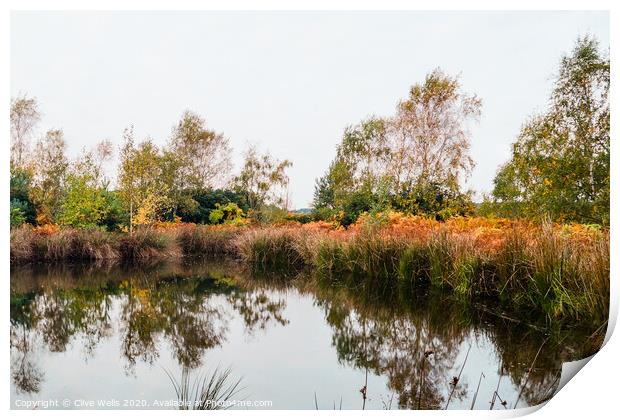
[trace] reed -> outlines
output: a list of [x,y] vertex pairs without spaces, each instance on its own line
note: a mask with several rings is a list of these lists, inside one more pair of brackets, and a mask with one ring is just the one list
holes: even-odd
[[470,300],[481,299],[498,301],[514,309],[547,316],[551,320],[566,320],[596,324],[604,323],[607,318],[609,301],[609,232],[577,225],[563,226],[546,223],[539,225],[517,221],[469,219],[442,223],[408,221],[402,230],[389,225],[379,229],[362,229],[354,227],[348,231],[281,228],[254,230],[243,236],[238,251],[248,266],[263,269],[282,267],[307,267],[328,278],[340,277],[390,287],[397,285],[412,290],[428,287],[444,289]]
[[119,234],[115,238],[115,242],[119,255],[122,260],[128,260],[133,261],[144,260],[142,261],[179,257],[181,254],[175,239],[175,235],[169,232],[164,232],[146,228],[147,229],[138,229],[130,235]]
[[315,241],[316,245],[315,251],[310,260],[311,264],[314,266],[318,273],[325,277],[330,277],[334,275],[341,275],[349,271],[348,261],[348,257],[346,253],[346,243],[343,241],[333,239],[326,236]]
[[255,270],[276,270],[298,268],[306,264],[304,252],[304,242],[299,231],[293,228],[287,227],[272,229],[271,228],[250,230],[239,236],[236,241],[236,246],[238,254],[242,260],[246,265]]
[[354,282],[363,282],[382,289],[402,287],[413,291],[430,287],[450,291],[465,299],[492,299],[518,310],[545,315],[551,320],[567,320],[601,325],[607,321],[609,302],[609,231],[583,225],[534,224],[530,222],[501,219],[455,218],[442,223],[422,218],[390,214],[382,219],[387,223],[364,225],[364,218],[345,231],[323,223],[261,227],[200,226],[184,224],[165,229],[138,229],[132,234],[92,230],[19,228],[11,231],[10,256],[13,263],[74,260],[152,260],[185,256],[231,256],[241,261],[244,266],[256,271],[310,269],[325,278],[345,277]]
[[174,235],[149,229],[138,229],[131,235],[127,234],[106,232],[98,229],[61,229],[56,232],[43,234],[37,232],[31,228],[26,227],[11,231],[10,260],[14,263],[23,263],[43,261],[83,261],[124,260],[130,261],[162,259],[179,256],[180,253],[175,241]]
[[237,256],[237,248],[235,241],[245,229],[223,226],[211,226],[187,224],[181,226],[174,230],[176,235],[176,240],[185,256],[190,255],[227,256]]
[[182,368],[181,376],[178,381],[171,373],[164,369],[173,386],[179,405],[179,410],[213,410],[226,409],[231,408],[229,404],[243,389],[240,378],[235,381],[230,379],[232,373],[231,368],[220,370],[219,366],[210,374],[206,374],[198,373],[197,377],[192,380],[190,370],[186,367]]

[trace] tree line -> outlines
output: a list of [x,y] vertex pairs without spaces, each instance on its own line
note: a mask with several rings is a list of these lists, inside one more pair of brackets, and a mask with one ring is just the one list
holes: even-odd
[[481,114],[482,102],[477,96],[463,91],[459,79],[437,69],[428,74],[423,83],[412,86],[407,97],[398,103],[392,116],[382,117],[373,116],[346,128],[335,157],[325,174],[316,181],[313,207],[324,217],[336,217],[345,225],[355,221],[360,213],[394,209],[405,213],[431,215],[441,220],[456,215],[491,215],[537,219],[548,218],[562,222],[575,222],[609,225],[610,176],[609,165],[610,138],[609,131],[610,122],[609,107],[610,61],[600,50],[596,39],[587,36],[578,39],[572,52],[561,58],[547,110],[525,122],[517,139],[512,145],[512,156],[496,173],[492,194],[485,196],[483,203],[473,203],[472,192],[463,190],[462,184],[475,165],[470,155],[471,134],[469,129]]
[[[414,84],[389,117],[372,116],[346,128],[328,170],[316,182],[311,215],[298,220],[333,220],[346,227],[364,212],[380,213],[390,209],[410,214],[428,215],[441,220],[457,215],[479,215],[528,218],[609,225],[610,176],[609,167],[610,137],[609,107],[610,63],[595,38],[588,36],[578,39],[573,50],[562,57],[546,111],[527,119],[513,145],[510,160],[500,167],[495,177],[493,191],[480,203],[473,203],[473,191],[464,190],[463,185],[475,165],[470,155],[471,127],[482,114],[482,99],[463,90],[459,79],[435,68],[422,83]],[[204,117],[186,110],[162,148],[151,139],[136,142],[132,126],[124,131],[115,188],[102,169],[113,153],[112,144],[106,140],[72,160],[67,159],[63,130],[49,130],[30,148],[31,137],[41,117],[37,99],[23,96],[11,100],[11,225],[56,223],[76,227],[104,226],[109,229],[128,228],[164,220],[200,223],[235,223],[247,217],[265,221],[286,218],[289,160],[279,160],[251,146],[244,154],[244,163],[239,173],[232,175],[230,139],[207,127]]]
[[198,223],[235,223],[248,216],[257,218],[268,217],[273,208],[279,209],[285,201],[283,189],[288,183],[286,171],[291,165],[290,161],[276,159],[268,153],[261,153],[256,146],[251,146],[244,152],[244,164],[238,174],[232,175],[232,149],[228,138],[208,128],[204,119],[195,112],[185,111],[180,120],[174,127],[165,146],[160,147],[150,138],[136,142],[133,125],[124,130],[115,187],[105,175],[104,166],[113,156],[113,147],[110,141],[102,141],[91,150],[85,150],[75,160],[68,160],[66,153],[66,143],[62,130],[49,130],[30,148],[30,137],[40,119],[39,106],[35,98],[23,96],[11,100],[11,227],[27,223],[42,225],[51,223],[82,228],[101,226],[111,230],[122,228],[132,231],[135,226],[152,224],[157,221],[182,221]]

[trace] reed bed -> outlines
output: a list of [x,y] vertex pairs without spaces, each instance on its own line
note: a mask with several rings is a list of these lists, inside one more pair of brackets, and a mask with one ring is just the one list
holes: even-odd
[[289,227],[277,227],[279,228],[259,229],[254,229],[246,231],[236,239],[235,246],[238,256],[251,268],[257,270],[279,270],[284,269],[299,268],[312,262],[308,257],[305,239],[302,230]]
[[581,225],[557,225],[549,222],[540,224],[503,219],[457,218],[442,223],[422,218],[391,215],[386,222],[378,225],[363,219],[347,230],[312,225],[256,230],[237,238],[238,253],[248,265],[265,270],[301,266],[307,267],[321,275],[333,278],[344,276],[359,282],[375,282],[382,286],[403,287],[414,292],[430,287],[442,288],[468,299],[491,299],[528,313],[545,315],[551,320],[567,320],[601,325],[607,321],[609,302],[609,232],[600,228]]
[[237,257],[238,251],[235,242],[238,236],[247,229],[224,226],[214,226],[187,224],[181,224],[179,227],[169,230],[174,232],[175,238],[182,251],[183,255],[188,256],[192,255],[199,256],[203,255],[212,256],[230,256]]
[[356,282],[373,282],[382,287],[399,287],[415,292],[430,287],[446,289],[466,299],[492,299],[524,311],[543,314],[552,319],[564,319],[601,325],[607,320],[609,301],[609,231],[584,225],[559,225],[548,222],[541,224],[518,220],[475,218],[456,218],[443,222],[391,213],[379,218],[363,217],[346,230],[324,222],[263,227],[198,226],[190,224],[182,224],[164,229],[138,229],[133,234],[74,229],[40,230],[26,227],[12,230],[10,250],[12,263],[40,261],[86,260],[147,260],[194,255],[205,256],[228,256],[239,259],[245,266],[257,271],[309,269],[326,278],[344,276]]
[[11,231],[10,242],[10,259],[12,263],[18,263],[64,261],[100,261],[111,260],[134,261],[141,260],[145,261],[178,257],[181,253],[173,234],[144,229],[137,230],[132,235],[120,233],[113,233],[95,229],[61,229],[56,232],[43,234],[29,227],[24,227]]
[[10,256],[11,262],[27,262],[73,260],[92,260],[115,259],[121,256],[118,245],[114,243],[112,235],[106,232],[95,230],[62,229],[54,232],[41,232],[29,227],[24,227],[10,231]]

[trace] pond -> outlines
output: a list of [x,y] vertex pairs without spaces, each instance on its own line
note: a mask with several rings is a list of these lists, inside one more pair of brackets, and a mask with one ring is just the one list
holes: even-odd
[[33,408],[33,403],[53,402],[36,408],[184,408],[179,400],[194,401],[214,397],[230,408],[309,409],[507,409],[535,405],[551,397],[557,388],[563,362],[584,357],[592,347],[583,332],[541,329],[545,321],[522,323],[487,306],[468,304],[440,294],[420,291],[403,299],[402,292],[364,289],[357,281],[320,281],[302,273],[288,279],[274,274],[254,276],[240,270],[234,261],[188,261],[137,267],[78,265],[12,267],[11,278],[11,314],[10,339],[12,408]]

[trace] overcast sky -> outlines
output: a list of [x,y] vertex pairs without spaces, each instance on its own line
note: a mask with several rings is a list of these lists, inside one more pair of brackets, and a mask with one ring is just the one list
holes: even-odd
[[471,154],[477,165],[466,185],[479,192],[490,191],[497,166],[509,158],[510,145],[525,120],[534,113],[544,110],[561,55],[571,50],[578,35],[595,34],[606,52],[609,46],[609,17],[607,12],[174,12],[64,13],[60,12],[16,12],[11,18],[11,93],[36,96],[44,113],[39,129],[63,128],[71,156],[103,139],[110,139],[119,148],[123,129],[133,123],[138,140],[149,136],[163,146],[184,109],[192,109],[206,118],[209,127],[226,135],[234,148],[236,167],[240,167],[241,153],[248,144],[257,144],[277,157],[294,161],[290,172],[293,207],[307,207],[312,199],[315,179],[327,169],[345,127],[371,115],[391,115],[398,100],[406,96],[410,85],[423,81],[426,74],[438,66],[450,74],[460,74],[464,90],[483,98],[483,116],[473,128]]

